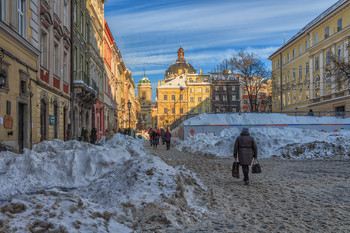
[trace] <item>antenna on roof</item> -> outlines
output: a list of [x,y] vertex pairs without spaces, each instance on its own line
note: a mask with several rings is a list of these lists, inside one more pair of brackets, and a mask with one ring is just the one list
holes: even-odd
[[284,38],[284,43],[283,44],[287,43],[286,42],[286,33],[283,34]]

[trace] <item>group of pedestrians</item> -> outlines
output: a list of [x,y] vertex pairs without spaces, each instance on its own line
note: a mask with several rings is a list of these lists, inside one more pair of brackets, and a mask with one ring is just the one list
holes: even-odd
[[162,141],[163,146],[165,143],[166,145],[167,150],[170,150],[170,144],[171,134],[167,128],[166,132],[164,129],[160,129],[160,131],[157,127],[155,128],[150,128],[148,132],[150,139],[150,144],[152,147],[156,149],[159,143],[161,137]]

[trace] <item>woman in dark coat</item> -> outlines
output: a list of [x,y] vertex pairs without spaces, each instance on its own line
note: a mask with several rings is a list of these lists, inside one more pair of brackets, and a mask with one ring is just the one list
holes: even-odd
[[244,180],[245,184],[249,184],[249,176],[248,178],[249,170],[249,165],[251,165],[253,158],[256,159],[257,157],[257,146],[253,137],[250,136],[248,128],[243,128],[241,133],[236,140],[234,148],[234,159],[237,160],[237,153],[238,155],[239,164],[242,166],[242,170],[244,175]]

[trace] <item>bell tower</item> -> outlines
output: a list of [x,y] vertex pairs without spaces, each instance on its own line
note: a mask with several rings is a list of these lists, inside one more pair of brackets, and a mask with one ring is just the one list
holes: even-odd
[[177,62],[185,62],[184,55],[184,50],[181,46],[180,44],[180,47],[177,52],[178,53],[178,57]]

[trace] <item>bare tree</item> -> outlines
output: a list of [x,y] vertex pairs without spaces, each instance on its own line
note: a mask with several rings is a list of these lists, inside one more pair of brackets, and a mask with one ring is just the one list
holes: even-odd
[[[259,97],[262,88],[267,85],[267,80],[270,76],[270,72],[267,67],[262,61],[261,58],[253,53],[249,53],[246,51],[242,50],[230,58],[225,60],[218,65],[217,69],[225,73],[226,72],[239,75],[241,84],[247,92],[250,110],[253,111],[259,111],[261,106],[265,106],[269,103],[266,98],[263,102]],[[264,97],[267,97],[267,93],[265,93]]]
[[327,69],[336,79],[335,88],[337,89],[333,91],[344,89],[349,83],[350,79],[350,64],[349,62],[345,62],[345,60],[338,52],[338,55],[331,52],[330,53],[329,57],[331,68],[332,69]]

